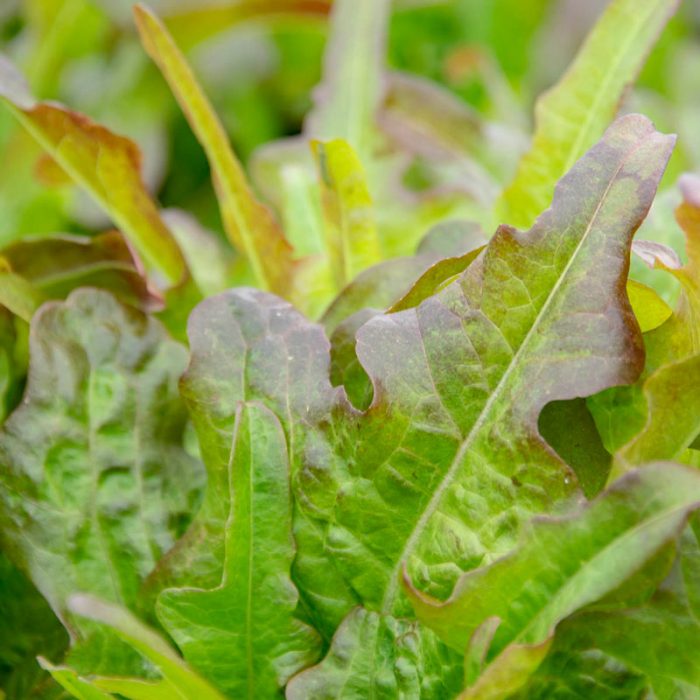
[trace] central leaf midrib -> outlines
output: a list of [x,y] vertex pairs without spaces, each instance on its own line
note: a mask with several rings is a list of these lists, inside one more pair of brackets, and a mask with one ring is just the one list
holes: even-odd
[[398,557],[388,580],[381,608],[382,614],[390,614],[398,592],[401,568],[414,548],[433,514],[436,512],[445,492],[453,482],[465,456],[485,422],[491,409],[499,398],[511,375],[519,363],[520,359],[552,305],[586,241],[609,194],[612,187],[623,168],[645,139],[646,133],[625,153],[609,181],[578,244],[522,342],[491,395],[488,399],[471,429],[459,448],[448,469],[406,541],[405,545]]

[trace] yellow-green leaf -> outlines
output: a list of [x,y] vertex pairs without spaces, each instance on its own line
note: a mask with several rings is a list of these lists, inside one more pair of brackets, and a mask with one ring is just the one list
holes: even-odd
[[642,332],[648,332],[662,325],[672,314],[672,310],[660,296],[651,287],[630,279],[627,283],[627,291],[630,302]]
[[292,249],[269,209],[256,199],[241,165],[234,153],[224,129],[186,60],[163,24],[153,13],[141,4],[134,7],[137,24],[144,47],[159,67],[209,160],[226,231],[233,244],[246,256],[253,270],[258,287],[283,294],[288,290],[292,279]]
[[530,226],[534,220],[550,203],[556,183],[600,136],[615,114],[627,86],[634,80],[662,29],[679,4],[677,0],[613,0],[595,25],[573,63],[558,83],[538,100],[535,111],[536,126],[531,149],[521,160],[513,183],[506,189],[497,205],[496,213],[499,220],[520,227]]
[[38,102],[32,97],[22,76],[7,58],[0,56],[0,95],[10,110],[60,167],[102,207],[138,251],[148,267],[159,272],[169,284],[177,284],[186,276],[186,266],[177,244],[161,218],[156,204],[148,192],[141,176],[141,155],[139,149],[131,140],[116,134],[79,113],[71,111],[55,102]]
[[325,218],[325,241],[327,251],[338,287],[350,282],[361,271],[381,261],[382,257],[372,206],[372,201],[361,162],[352,147],[345,140],[338,139],[324,143],[317,141],[313,143],[322,189],[323,206]]

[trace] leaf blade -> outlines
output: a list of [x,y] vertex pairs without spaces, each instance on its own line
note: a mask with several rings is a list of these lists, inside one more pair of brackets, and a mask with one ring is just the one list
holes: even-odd
[[529,226],[534,219],[549,203],[557,181],[598,138],[613,117],[626,87],[640,70],[657,37],[679,4],[673,0],[615,0],[609,4],[572,64],[557,85],[539,99],[536,108],[536,128],[531,149],[522,159],[513,182],[505,191],[497,205],[498,219],[518,226]]
[[283,293],[287,289],[292,264],[291,249],[270,211],[255,198],[241,165],[234,155],[225,131],[185,59],[165,27],[155,15],[142,4],[133,6],[137,26],[145,49],[160,69],[182,109],[194,133],[207,154],[211,167],[226,231],[233,244],[245,255],[261,288]]
[[291,507],[287,450],[280,424],[270,411],[259,405],[247,404],[239,407],[236,413],[228,468],[230,512],[226,523],[224,569],[220,586],[209,590],[187,588],[166,590],[158,597],[157,612],[160,621],[178,643],[188,661],[232,697],[275,698],[292,675],[315,661],[319,639],[311,628],[294,618],[298,595],[289,575],[294,553],[291,531]]
[[105,210],[115,223],[132,242],[150,268],[159,271],[170,284],[178,284],[186,278],[187,270],[178,246],[160,216],[157,207],[141,179],[141,154],[133,142],[112,132],[84,116],[55,103],[38,102],[30,95],[22,77],[4,55],[0,60],[0,95],[10,110],[54,160]]

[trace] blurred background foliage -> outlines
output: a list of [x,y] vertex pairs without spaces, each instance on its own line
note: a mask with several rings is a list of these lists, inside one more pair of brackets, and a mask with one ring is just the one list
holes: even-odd
[[[3,49],[24,72],[37,98],[58,100],[137,142],[143,151],[145,179],[164,207],[176,206],[194,214],[206,228],[222,233],[205,157],[167,87],[138,41],[129,3],[124,0],[4,0],[0,5],[0,37]],[[535,97],[559,78],[606,3],[602,0],[396,0],[390,24],[388,66],[424,77],[441,84],[473,109],[475,118],[498,126],[504,147],[495,154],[498,162],[490,168],[494,191],[510,181],[519,156],[527,148]],[[152,3],[188,56],[223,121],[238,155],[246,163],[261,144],[298,133],[311,103],[312,88],[320,81],[330,0],[231,0],[205,4],[200,0],[161,0]],[[110,222],[83,194],[55,178],[32,138],[4,110],[0,112],[0,247],[30,235],[60,232],[90,233],[105,229]],[[697,169],[700,159],[700,140],[695,132],[700,112],[700,3],[686,0],[657,43],[637,84],[625,100],[624,109],[650,115],[659,129],[679,133],[679,144],[665,180],[671,184],[681,171]],[[417,161],[405,175],[411,188],[427,188],[434,173]]]

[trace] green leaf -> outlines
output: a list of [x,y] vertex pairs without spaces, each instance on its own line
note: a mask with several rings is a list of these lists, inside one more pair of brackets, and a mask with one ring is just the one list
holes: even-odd
[[649,461],[661,459],[683,461],[683,454],[693,443],[700,433],[700,354],[686,359],[664,365],[648,377],[642,386],[647,406],[647,421],[640,432],[617,452],[615,459],[617,473]]
[[[360,414],[329,381],[330,349],[322,330],[279,299],[255,290],[233,291],[202,302],[190,320],[191,367],[183,385],[207,463],[227,463],[235,408],[239,401],[262,401],[279,419],[287,437],[295,502],[294,533],[298,548],[293,573],[307,615],[326,638],[357,605],[390,618],[412,614],[399,583],[405,565],[420,590],[435,596],[447,596],[459,574],[490,562],[513,549],[521,525],[534,514],[560,508],[577,490],[573,473],[540,437],[536,420],[545,403],[582,396],[638,377],[643,359],[641,339],[624,291],[631,236],[645,216],[674,141],[657,133],[643,116],[622,118],[559,185],[553,206],[528,233],[501,227],[482,256],[458,280],[414,309],[373,318],[357,334],[357,356],[372,382],[375,396],[369,410]],[[211,474],[206,523],[215,529],[225,517],[227,482]],[[223,555],[214,547],[198,553],[188,559],[190,572],[205,571],[210,581]],[[348,655],[373,654],[371,643],[343,648]],[[364,679],[368,692],[377,679]],[[192,542],[218,538],[202,534]]]
[[111,693],[115,693],[131,700],[181,700],[183,695],[165,680],[150,681],[134,678],[110,677],[98,677],[90,678],[90,683],[96,688]]
[[95,687],[89,680],[82,678],[73,670],[64,666],[56,666],[44,659],[40,658],[39,662],[43,668],[51,674],[54,679],[58,683],[74,697],[80,700],[116,700],[113,696]]
[[429,297],[434,295],[444,288],[475,261],[479,254],[485,249],[484,245],[461,256],[446,258],[435,263],[418,278],[409,291],[388,309],[388,313],[394,313],[415,307]]
[[157,206],[149,194],[141,178],[141,153],[133,142],[54,102],[37,102],[30,94],[24,80],[7,58],[0,56],[0,95],[10,110],[46,151],[77,184],[86,190],[105,211],[139,252],[148,267],[159,272],[169,284],[177,284],[186,277],[187,270],[178,246],[160,217]]
[[[162,637],[147,627],[126,610],[88,595],[73,595],[69,602],[72,612],[106,626],[153,664],[157,668],[172,691],[171,697],[186,699],[195,698],[202,700],[223,700],[223,696],[206,681],[197,675],[175,652]],[[123,686],[121,692],[127,689]]]
[[330,336],[331,346],[331,364],[330,377],[333,385],[343,387],[348,398],[352,405],[361,410],[367,410],[371,404],[374,393],[371,381],[358,359],[356,350],[357,340],[357,333],[368,321],[381,313],[377,310],[367,308],[353,314],[338,325]]
[[434,636],[419,629],[417,623],[380,615],[358,608],[349,615],[336,632],[328,655],[321,664],[297,675],[287,686],[286,700],[348,700],[370,697],[370,692],[377,698],[452,698],[461,684],[459,657],[437,642]]
[[585,399],[578,398],[567,401],[555,401],[546,405],[539,416],[538,425],[541,434],[567,464],[573,468],[585,495],[590,498],[598,494],[605,487],[612,465],[612,457],[604,446],[593,419],[587,407]]
[[452,93],[433,82],[407,73],[392,72],[387,75],[386,97],[382,105],[379,122],[382,129],[399,141],[406,151],[444,160],[452,160],[458,157],[470,159],[478,148],[480,139],[484,139],[484,130],[480,118],[467,104]]
[[[405,609],[398,586],[401,565],[418,574],[417,585],[437,596],[448,593],[455,576],[510,549],[522,518],[549,508],[573,490],[573,476],[540,438],[536,418],[545,403],[594,392],[597,385],[622,383],[636,377],[641,367],[641,345],[622,287],[631,235],[647,210],[673,141],[655,133],[646,119],[634,116],[621,119],[561,183],[553,206],[526,235],[504,227],[494,236],[479,264],[473,263],[460,280],[413,310],[373,319],[358,332],[357,355],[376,387],[371,410],[335,452],[346,460],[330,470],[344,498],[328,505],[328,485],[313,476],[321,466],[304,465],[302,495],[320,520],[327,519],[326,545],[367,607],[391,614]],[[490,467],[475,483],[470,480],[476,464]],[[617,329],[614,347],[607,346],[611,326]],[[606,339],[593,349],[591,339]],[[358,518],[357,513],[372,513],[371,518]]]
[[184,57],[160,20],[143,5],[136,5],[134,9],[136,21],[144,48],[158,65],[209,160],[227,234],[235,246],[246,258],[251,266],[257,283],[261,288],[283,293],[289,290],[292,274],[292,251],[282,232],[270,211],[256,199],[241,165],[234,154],[225,131]]
[[158,597],[157,614],[162,624],[178,644],[186,660],[231,697],[275,698],[291,676],[317,659],[320,641],[314,630],[294,617],[298,594],[290,579],[290,570],[295,551],[291,535],[292,509],[289,486],[289,467],[285,437],[279,422],[269,410],[258,404],[239,405],[232,431],[230,453],[226,463],[209,466],[224,473],[230,485],[227,500],[230,509],[225,528],[225,552],[223,578],[219,586],[210,590],[187,588],[166,590]]
[[327,142],[314,141],[313,146],[321,184],[325,226],[325,240],[326,252],[339,288],[353,280],[359,272],[381,261],[382,256],[372,209],[372,201],[367,185],[362,165],[354,151],[347,142],[338,139]]
[[2,255],[12,271],[22,276],[38,290],[44,299],[64,299],[71,291],[82,286],[94,286],[111,292],[118,298],[140,308],[151,309],[156,307],[163,302],[148,286],[123,236],[119,232],[113,231],[91,237],[57,235],[19,241],[4,249]]
[[434,254],[440,257],[458,257],[483,246],[488,242],[488,238],[479,224],[474,222],[461,220],[445,221],[433,227],[424,236],[417,249],[417,254]]
[[500,656],[487,666],[474,682],[460,695],[458,700],[506,700],[525,683],[547,655],[553,639],[550,637],[538,644],[522,645],[512,645],[506,648]]
[[36,656],[40,654],[55,656],[63,653],[68,643],[68,635],[46,602],[22,573],[12,566],[6,556],[0,552],[0,688],[4,689],[10,698],[30,697],[32,690],[41,679],[42,672],[36,662]]
[[629,698],[652,697],[667,700],[679,698],[694,700],[700,697],[700,674],[696,659],[696,650],[700,641],[698,596],[700,592],[698,518],[695,514],[681,537],[679,555],[670,574],[651,599],[618,611],[605,610],[582,612],[561,624],[549,656],[514,700],[528,700],[554,697],[573,700],[583,697],[593,697],[605,700],[625,700]]
[[388,308],[410,290],[413,283],[418,278],[435,263],[436,257],[433,253],[387,260],[365,270],[356,276],[336,297],[322,316],[321,321],[329,336],[346,319],[358,312],[368,308],[382,311]]
[[277,18],[304,18],[305,22],[315,18],[322,19],[328,14],[332,0],[237,0],[224,5],[210,4],[200,7],[189,5],[177,6],[170,8],[166,5],[163,10],[169,10],[165,16],[168,28],[173,35],[185,48],[197,45],[203,41],[246,21],[263,19],[267,21]]
[[335,0],[330,19],[330,34],[324,60],[323,80],[314,93],[315,103],[304,124],[304,133],[317,140],[343,139],[353,148],[363,166],[368,167],[376,141],[376,114],[384,95],[385,42],[390,9],[390,0]]
[[671,317],[673,311],[659,295],[650,287],[630,279],[627,282],[627,291],[633,311],[643,333],[653,330],[661,325]]
[[600,599],[630,577],[668,542],[676,538],[690,514],[700,503],[700,473],[669,463],[658,463],[629,474],[576,514],[560,519],[535,521],[513,553],[491,566],[465,575],[446,602],[436,601],[415,590],[409,583],[408,589],[418,617],[456,650],[464,649],[477,628],[488,618],[497,617],[501,620],[488,653],[489,662],[516,646],[541,643],[549,637],[557,624],[577,610]]
[[557,182],[601,135],[615,114],[625,90],[634,80],[661,31],[679,4],[677,0],[612,0],[589,35],[573,63],[558,83],[538,100],[535,112],[536,127],[531,148],[521,161],[513,183],[506,189],[497,205],[497,218],[516,226],[530,226],[538,214],[548,206]]
[[24,320],[29,322],[37,309],[43,301],[43,296],[38,289],[22,276],[8,271],[0,271],[0,304]]
[[644,242],[638,247],[638,252],[651,266],[672,274],[680,281],[682,288],[680,299],[674,313],[663,325],[645,336],[647,359],[644,377],[633,386],[612,389],[589,400],[589,407],[608,449],[617,454],[614,475],[645,461],[660,459],[690,460],[684,449],[694,444],[700,430],[696,394],[697,361],[700,356],[700,336],[698,332],[700,321],[700,180],[685,175],[680,182],[684,200],[676,210],[676,216],[686,237],[688,264],[682,265],[674,252],[659,244]]
[[202,476],[199,465],[183,450],[182,436],[186,415],[177,393],[177,382],[187,360],[184,347],[168,339],[159,324],[100,290],[78,290],[66,302],[46,304],[32,321],[28,384],[22,404],[7,421],[0,435],[0,507],[1,539],[12,559],[23,569],[59,616],[64,619],[66,597],[76,590],[90,591],[133,608],[141,582],[184,530],[200,498]]
[[187,261],[194,281],[204,298],[220,292],[234,285],[235,253],[215,234],[203,228],[194,217],[181,210],[170,209],[163,212],[163,217],[179,244]]

